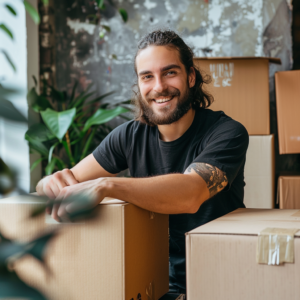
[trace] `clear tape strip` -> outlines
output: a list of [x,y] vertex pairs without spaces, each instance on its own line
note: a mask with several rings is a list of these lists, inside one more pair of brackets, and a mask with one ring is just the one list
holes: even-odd
[[300,229],[292,228],[266,228],[259,233],[258,238],[256,258],[257,263],[263,264],[274,265],[279,265],[285,263],[294,263],[294,234]]

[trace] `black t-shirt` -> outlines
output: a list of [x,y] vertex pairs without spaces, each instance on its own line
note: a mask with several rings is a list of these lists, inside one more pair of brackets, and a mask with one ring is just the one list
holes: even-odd
[[224,190],[203,203],[195,214],[178,214],[169,216],[170,252],[170,290],[185,293],[186,284],[185,269],[185,233],[197,227],[224,215],[238,208],[245,207],[243,203],[244,191],[244,172],[245,158],[249,140],[248,134],[244,126],[228,117],[221,111],[215,112],[208,109],[197,109],[192,125],[181,137],[174,141],[166,142],[159,139],[159,132],[157,126],[151,127],[136,121],[130,121],[123,124],[112,131],[93,152],[94,157],[105,170],[114,174],[129,168],[132,177],[144,177],[175,173],[184,173],[190,164],[194,162],[208,163],[225,172],[228,179],[228,184]]

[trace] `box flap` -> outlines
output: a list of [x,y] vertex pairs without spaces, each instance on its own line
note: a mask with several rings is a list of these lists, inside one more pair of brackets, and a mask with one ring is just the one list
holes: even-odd
[[[31,193],[33,194],[23,195],[19,195],[11,197],[0,199],[0,204],[10,204],[8,203],[15,204],[17,203],[22,204],[42,204],[46,201],[40,198],[39,198],[37,193]],[[103,205],[125,205],[130,204],[126,202],[118,199],[107,197],[105,198],[104,198],[100,204]]]
[[300,176],[280,176],[278,179],[278,195],[277,195],[279,202],[279,207],[282,209],[300,209]]
[[197,57],[193,59],[198,60],[243,60],[248,59],[246,60],[257,59],[267,59],[270,63],[281,64],[281,60],[280,58],[268,57],[256,57],[250,56],[252,57],[246,56],[243,56],[239,57]]
[[[188,232],[187,234],[212,234],[247,235],[257,235],[261,231],[268,227],[273,228],[300,228],[300,210],[259,209],[252,209],[240,208],[226,215]],[[294,236],[300,237],[300,230]]]

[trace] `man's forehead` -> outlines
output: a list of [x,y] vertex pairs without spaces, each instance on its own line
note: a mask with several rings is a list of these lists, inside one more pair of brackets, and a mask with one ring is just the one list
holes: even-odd
[[178,50],[172,47],[160,46],[150,46],[141,50],[136,58],[136,63],[137,73],[146,70],[154,71],[156,70],[160,70],[166,67],[166,66],[175,65],[179,66],[181,68],[183,67],[182,63],[181,63]]

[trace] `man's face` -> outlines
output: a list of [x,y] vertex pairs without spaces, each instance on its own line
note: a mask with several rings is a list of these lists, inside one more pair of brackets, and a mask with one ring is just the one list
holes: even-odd
[[153,124],[160,125],[170,124],[179,120],[191,107],[190,88],[194,86],[195,82],[195,75],[193,67],[188,77],[184,66],[180,60],[178,51],[174,48],[162,46],[150,46],[145,49],[141,50],[136,59],[136,65],[138,77],[138,85],[140,93],[139,99],[145,118]]

